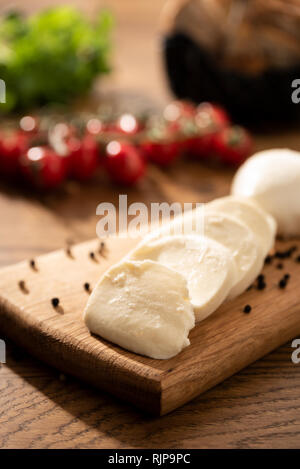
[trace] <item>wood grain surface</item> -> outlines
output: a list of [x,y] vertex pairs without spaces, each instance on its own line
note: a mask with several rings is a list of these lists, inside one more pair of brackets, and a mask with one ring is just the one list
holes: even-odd
[[[216,312],[203,322],[198,323],[189,336],[191,345],[170,360],[156,360],[134,354],[89,333],[82,317],[88,294],[84,287],[86,283],[92,288],[107,269],[121,260],[140,240],[114,237],[107,240],[102,245],[98,239],[76,245],[35,258],[33,266],[27,261],[0,270],[0,325],[5,335],[37,357],[66,373],[76,376],[152,414],[163,415],[177,408],[212,387],[300,333],[300,307],[297,289],[300,279],[300,264],[296,262],[300,245],[294,245],[297,249],[293,256],[284,260],[284,269],[277,269],[279,259],[274,258],[270,265],[266,265],[263,271],[266,281],[266,289],[259,290],[256,284],[248,291],[234,300],[226,302]],[[291,242],[277,242],[276,250],[284,252],[291,247]],[[285,289],[279,288],[279,282],[288,271],[290,278]],[[251,314],[245,314],[243,310],[249,303],[252,308]],[[59,298],[59,306],[53,307],[52,298]]]
[[[292,347],[290,342],[172,413],[160,418],[149,417],[113,397],[38,361],[7,339],[0,331],[0,337],[7,340],[7,362],[0,370],[0,448],[245,448],[300,448],[300,366],[291,362]],[[38,199],[2,183],[0,189],[0,211],[2,218],[0,226],[0,264],[4,266],[60,248],[71,238],[77,243],[94,237],[97,218],[95,214],[96,207],[101,201],[116,200],[119,190],[100,178],[85,186],[69,183],[59,192]],[[112,7],[116,16],[115,72],[101,87],[102,91],[143,94],[157,102],[166,102],[169,98],[160,64],[157,19],[164,0],[141,1],[137,0],[107,0],[106,4]],[[211,170],[193,163],[179,164],[166,173],[151,170],[145,181],[127,193],[129,201],[172,201],[191,202],[204,201],[228,193],[232,172],[215,170],[213,184]],[[299,131],[288,130],[256,136],[256,149],[288,146],[300,151]],[[32,11],[42,6],[37,0],[15,0],[13,4]],[[71,2],[88,10],[104,3],[99,0],[86,2],[78,0]],[[63,3],[61,0],[45,0],[42,5]],[[0,9],[9,8],[9,1],[0,0]]]

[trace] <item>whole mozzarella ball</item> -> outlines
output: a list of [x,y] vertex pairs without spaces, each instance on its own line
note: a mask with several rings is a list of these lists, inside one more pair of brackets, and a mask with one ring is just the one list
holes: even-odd
[[232,184],[231,193],[236,196],[240,196],[253,198],[257,202],[276,219],[278,226],[278,233],[284,236],[300,236],[300,153],[287,149],[273,149],[256,153],[243,164],[236,173]]

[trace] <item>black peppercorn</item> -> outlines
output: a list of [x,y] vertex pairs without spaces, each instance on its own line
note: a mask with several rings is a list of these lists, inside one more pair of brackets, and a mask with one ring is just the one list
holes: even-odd
[[257,278],[257,289],[259,290],[263,290],[266,286],[265,278],[264,274],[260,274]]
[[68,246],[65,251],[68,257],[73,258],[73,254],[72,253],[71,248],[72,247]]
[[286,287],[286,283],[287,284],[285,279],[284,278],[280,280],[278,284],[279,288],[284,289]]
[[29,291],[24,280],[20,280],[18,283],[19,287],[22,292],[27,294],[28,292],[29,294]]
[[267,255],[267,257],[265,259],[265,264],[271,264],[273,259],[273,256],[269,255]]
[[36,271],[38,270],[36,264],[35,260],[33,259],[32,258],[29,262],[29,264],[32,270]]
[[53,307],[56,308],[58,307],[59,303],[59,298],[55,298],[57,297],[53,298],[52,297],[51,302]]
[[252,307],[248,304],[244,307],[243,312],[246,313],[250,313],[252,309]]

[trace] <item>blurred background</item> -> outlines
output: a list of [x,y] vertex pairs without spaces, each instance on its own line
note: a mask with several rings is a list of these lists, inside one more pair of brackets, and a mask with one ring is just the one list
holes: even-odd
[[165,0],[154,0],[150,2],[142,0],[127,0],[123,1],[113,0],[91,0],[87,2],[83,0],[46,0],[42,2],[31,0],[24,2],[20,0],[14,1],[0,0],[1,13],[19,10],[29,15],[51,7],[67,5],[78,9],[91,20],[103,7],[111,12],[113,20],[111,61],[113,70],[109,77],[101,85],[103,91],[116,89],[130,91],[134,93],[142,93],[163,103],[167,102],[171,95],[164,79],[165,74],[162,69],[162,60],[159,27],[159,17]]
[[[163,201],[200,202],[228,193],[231,178],[237,167],[256,150],[275,147],[300,148],[299,131],[300,105],[292,101],[292,82],[300,76],[300,4],[298,0],[247,1],[243,0],[90,0],[0,1],[0,78],[6,82],[6,103],[0,104],[0,206],[8,221],[2,228],[2,263],[10,263],[24,257],[24,244],[37,253],[59,247],[69,235],[78,241],[95,236],[96,217],[95,208],[102,201],[117,201],[118,193],[128,193],[128,201]],[[21,237],[12,235],[14,217],[22,219]],[[10,242],[14,246],[8,254]]]

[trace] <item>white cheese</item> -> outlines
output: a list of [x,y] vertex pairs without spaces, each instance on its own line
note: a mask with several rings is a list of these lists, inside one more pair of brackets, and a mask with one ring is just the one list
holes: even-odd
[[189,236],[178,235],[180,236],[168,236],[157,240],[142,242],[130,255],[132,260],[138,260],[151,259],[169,267],[179,272],[186,278],[191,302],[194,309],[196,321],[203,320],[217,309],[227,297],[236,279],[237,272],[230,251],[220,244],[211,239],[193,235]]
[[261,248],[257,243],[253,234],[245,224],[230,216],[211,211],[206,211],[204,219],[204,231],[205,235],[221,243],[230,250],[237,267],[237,281],[230,291],[229,298],[233,298],[244,292],[252,283],[256,278],[262,269],[264,262],[264,254]]
[[[237,279],[230,292],[229,298],[232,298],[244,292],[255,279],[260,272],[263,266],[265,254],[262,248],[258,243],[252,231],[242,222],[235,218],[228,215],[206,209],[203,212],[203,234],[207,237],[212,239],[218,242],[230,250],[232,257],[236,264],[237,270]],[[190,226],[190,233],[194,234],[196,231],[196,225],[198,217],[197,210],[193,210],[182,216],[176,217],[171,223],[171,231],[169,226],[165,226],[148,234],[144,241],[148,241],[160,238],[170,232],[177,232],[184,222],[185,228],[184,234],[187,234],[187,226]],[[202,210],[200,210],[200,217],[202,214]]]
[[300,153],[298,152],[286,149],[274,149],[257,153],[247,160],[238,170],[234,178],[231,191],[233,195],[253,198],[258,204],[275,218],[278,224],[278,233],[285,236],[296,236],[300,235]]
[[94,289],[88,301],[84,314],[84,320],[90,331],[128,350],[157,359],[165,359],[173,357],[190,344],[188,337],[190,329],[194,327],[195,322],[193,310],[189,299],[186,281],[181,274],[161,264],[151,261],[135,262],[126,260],[108,269]]
[[274,244],[276,233],[276,222],[274,218],[266,212],[254,201],[248,198],[235,196],[229,196],[216,199],[206,205],[207,209],[230,215],[240,220],[253,232],[265,255],[270,251]]

